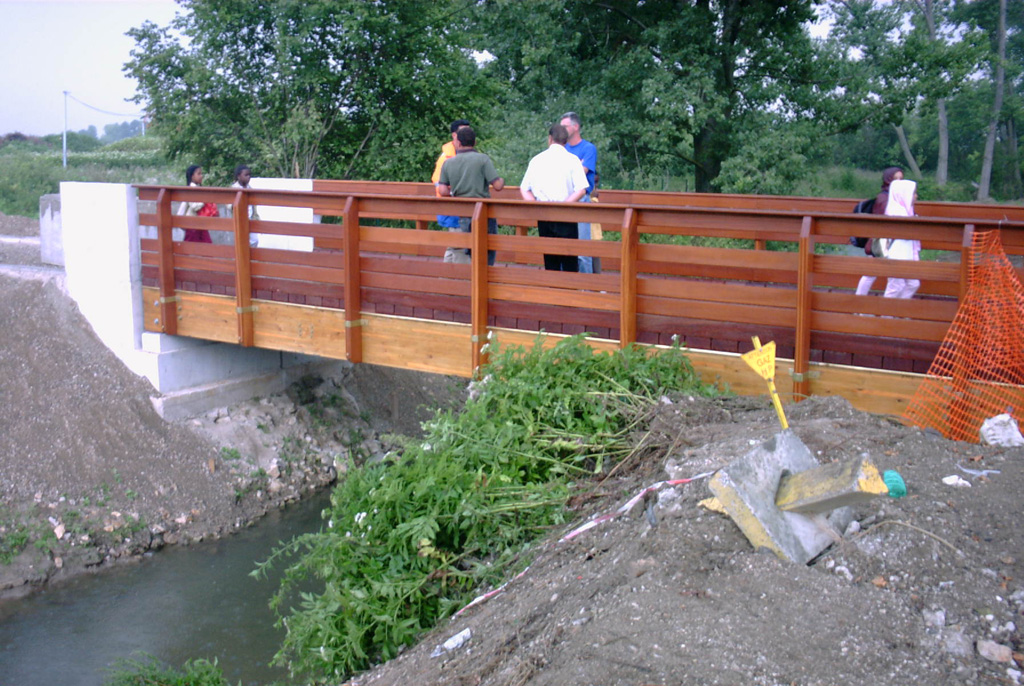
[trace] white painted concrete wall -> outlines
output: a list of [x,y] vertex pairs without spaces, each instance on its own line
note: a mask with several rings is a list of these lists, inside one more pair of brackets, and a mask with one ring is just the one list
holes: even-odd
[[[177,419],[260,394],[278,392],[310,366],[324,362],[318,358],[172,336],[144,331],[137,198],[137,192],[128,184],[62,182],[60,200],[56,214],[60,219],[60,235],[68,290],[102,342],[135,373],[145,377],[165,397],[153,403],[167,419]],[[260,217],[282,221],[313,221],[312,209],[260,207]],[[302,237],[271,237],[295,240],[281,242],[280,248],[307,250]],[[308,239],[308,249],[312,250],[312,238]]]
[[[257,205],[257,212],[261,220],[290,222],[313,223],[315,219],[312,209],[289,207]],[[258,247],[284,249],[312,252],[314,246],[312,237],[285,236],[270,234],[258,234]],[[312,191],[313,185],[311,179],[253,178],[250,182],[250,188],[266,190],[283,190]]]
[[60,194],[48,194],[40,197],[39,218],[41,253],[41,261],[46,264],[60,266],[64,265],[63,245],[61,235],[62,220],[60,198]]

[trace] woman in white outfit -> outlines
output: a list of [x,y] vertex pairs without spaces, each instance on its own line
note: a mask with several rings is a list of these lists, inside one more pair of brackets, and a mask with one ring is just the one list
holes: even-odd
[[[915,217],[914,206],[916,199],[916,182],[899,178],[890,184],[887,207],[885,212],[886,216],[905,217]],[[918,260],[921,247],[920,240],[898,239],[887,240],[886,258],[896,260]],[[911,299],[920,287],[920,280],[889,277],[883,297],[907,299]]]

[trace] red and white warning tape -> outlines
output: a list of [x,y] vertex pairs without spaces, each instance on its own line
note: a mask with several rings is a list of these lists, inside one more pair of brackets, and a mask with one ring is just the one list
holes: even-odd
[[[654,483],[642,490],[623,505],[614,511],[595,518],[575,529],[559,539],[559,543],[570,541],[577,536],[603,523],[628,512],[649,493],[655,492],[663,487],[680,485],[706,478],[710,476],[715,472],[706,472],[689,478],[662,481]],[[453,619],[472,607],[483,602],[500,593],[511,583],[519,579],[529,570],[529,566],[514,577],[497,588],[477,597],[453,615]]]
[[642,490],[615,511],[598,517],[580,526],[559,539],[559,543],[569,541],[581,534],[607,521],[611,520],[628,512],[649,493],[654,492],[665,486],[672,486],[684,484],[699,480],[710,476],[715,472],[706,472],[689,478],[663,481],[657,482]]

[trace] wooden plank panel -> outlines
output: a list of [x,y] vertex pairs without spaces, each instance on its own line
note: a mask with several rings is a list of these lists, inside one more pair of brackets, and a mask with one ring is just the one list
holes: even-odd
[[463,280],[432,278],[391,273],[385,274],[364,271],[362,279],[363,286],[369,288],[402,290],[470,297],[471,292],[471,286],[469,282]]
[[619,297],[613,293],[605,294],[594,292],[581,292],[569,290],[559,290],[519,285],[515,286],[507,286],[500,284],[492,284],[490,290],[490,298],[497,301],[501,300],[537,304],[556,305],[618,312],[619,306]]
[[796,290],[791,288],[782,288],[759,284],[751,285],[698,280],[661,279],[641,276],[637,281],[637,291],[639,295],[668,298],[684,298],[691,301],[701,300],[719,302],[758,305],[772,307],[796,307]]
[[253,300],[257,308],[253,315],[254,342],[257,347],[314,355],[336,359],[346,359],[345,322],[345,311],[338,309],[331,309],[263,300]]
[[311,266],[325,268],[344,269],[344,254],[342,250],[316,250],[312,252],[264,248],[253,248],[252,253],[252,259],[259,262],[286,265]]
[[471,367],[471,328],[469,324],[458,324],[379,315],[363,314],[366,323],[363,328],[363,362],[420,371],[469,377],[473,371]]
[[470,313],[470,298],[466,296],[454,296],[387,289],[363,288],[362,304],[403,306],[414,309],[420,308],[452,313]]
[[796,284],[797,275],[795,270],[789,271],[768,270],[745,267],[726,267],[696,264],[692,263],[676,264],[664,262],[655,262],[639,261],[636,266],[638,273],[683,278],[716,279],[720,282],[729,281],[757,282],[771,284]]
[[386,255],[368,255],[364,253],[360,260],[360,268],[364,273],[395,274],[436,278],[443,278],[464,280],[469,284],[469,272],[464,264],[444,263],[438,260],[423,260],[407,259]]
[[[902,416],[924,378],[924,375],[835,365],[815,364],[811,363],[809,374],[809,393],[813,395],[837,395],[845,398],[857,409],[873,413]],[[786,373],[784,366],[781,371]]]
[[[425,321],[406,318],[364,314],[366,321],[364,362],[467,377],[473,372],[467,363],[471,344],[469,325]],[[254,315],[258,332],[256,345],[262,348],[261,342],[280,339],[279,345],[294,334],[299,340],[286,342],[288,347],[273,347],[340,359],[344,357],[343,313],[335,310],[263,301],[256,301],[260,308]],[[919,375],[811,363],[809,374],[812,394],[846,396],[859,410],[898,415],[906,406],[923,377]],[[702,379],[743,395],[766,395],[764,383],[736,354],[688,350],[687,355]],[[190,293],[184,295],[183,310],[200,308],[222,311],[223,317],[191,318],[184,323],[190,335],[214,341],[220,331],[224,342],[231,343],[234,335],[233,298]],[[146,331],[159,331],[158,289],[146,287],[143,291]],[[537,333],[492,327],[499,344],[532,347]],[[792,373],[792,363],[780,357],[777,361],[777,380],[783,400],[792,401],[784,379]],[[616,342],[588,339],[596,349],[610,351],[617,347]],[[542,339],[544,345],[553,345],[563,336],[549,335]]]
[[[176,310],[178,331],[177,335],[188,336],[208,340],[230,343],[237,343],[237,327],[234,298],[223,296],[185,292],[180,292]],[[159,292],[153,288],[147,287],[143,289],[143,300],[144,324],[147,331],[163,332],[160,327]]]
[[752,305],[700,301],[681,298],[657,298],[646,296],[637,296],[637,311],[642,314],[684,317],[712,322],[733,322],[755,324],[771,324],[781,326],[796,326],[796,311],[794,307],[760,307]]
[[[904,338],[909,340],[942,341],[949,329],[950,322],[921,321],[917,319],[903,318],[884,319],[878,322],[889,336]],[[814,329],[836,332],[842,332],[850,328],[850,315],[827,312],[816,312]],[[905,305],[907,310],[913,310],[917,304],[913,301],[902,301],[899,305]]]
[[489,276],[491,284],[509,286],[536,286],[552,288],[578,288],[616,293],[619,289],[619,275],[614,273],[590,274],[578,274],[540,270],[532,266],[525,268],[516,266],[491,270]]
[[341,264],[328,268],[254,261],[251,267],[253,276],[267,277],[328,284],[343,284],[345,277],[344,269]]
[[[875,296],[859,296],[853,293],[843,292],[829,292],[815,291],[812,295],[812,305],[815,310],[841,313],[868,314],[884,314],[891,315],[904,307],[906,303],[900,303],[893,300]],[[957,301],[951,298],[913,298],[914,319],[937,321],[949,323],[954,318],[959,307]]]
[[797,271],[798,257],[796,252],[760,251],[749,249],[670,245],[662,244],[641,243],[638,247],[638,259],[652,265],[661,263],[678,264],[690,263],[713,267],[763,269],[785,271]]
[[826,273],[860,275],[877,271],[882,275],[925,280],[958,283],[960,276],[960,264],[949,262],[895,260],[840,256],[816,255],[814,268],[817,273]]

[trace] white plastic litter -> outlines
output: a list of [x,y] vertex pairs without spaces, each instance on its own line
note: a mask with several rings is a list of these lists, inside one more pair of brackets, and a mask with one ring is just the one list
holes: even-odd
[[980,441],[985,444],[1002,447],[1024,446],[1024,435],[1022,435],[1017,422],[1010,414],[1006,413],[985,419],[979,431]]
[[950,475],[942,479],[942,482],[947,485],[957,487],[970,487],[971,483],[957,475]]
[[447,652],[454,651],[461,647],[471,639],[471,632],[470,628],[467,628],[451,637],[442,644],[437,646],[431,653],[431,657],[435,658]]

